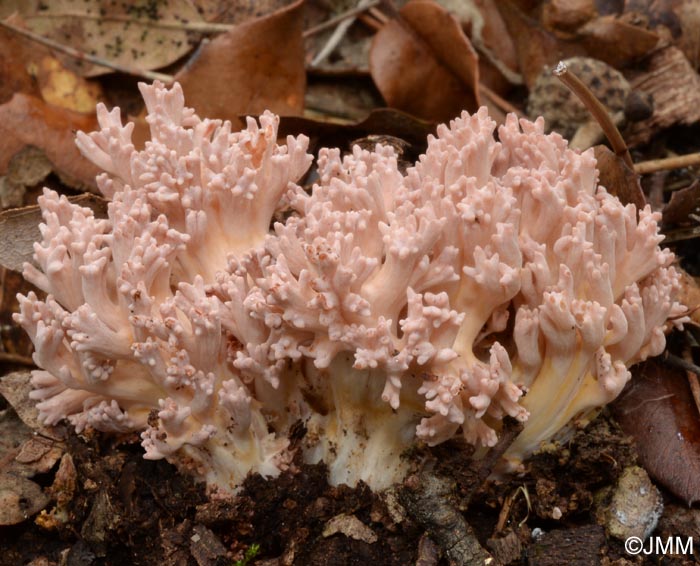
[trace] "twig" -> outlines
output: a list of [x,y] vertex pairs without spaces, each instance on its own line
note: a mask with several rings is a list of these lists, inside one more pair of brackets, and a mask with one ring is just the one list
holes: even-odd
[[496,563],[494,559],[480,544],[474,531],[455,504],[454,484],[450,481],[424,470],[418,475],[410,476],[399,491],[399,500],[411,517],[424,529],[443,551],[448,562],[455,566],[494,566]]
[[680,357],[670,353],[666,352],[664,356],[664,360],[670,365],[694,374],[696,375],[700,375],[700,366],[699,366]]
[[527,506],[527,513],[524,519],[519,522],[521,524],[525,522],[529,516],[531,509],[531,502],[527,486],[521,485],[514,491],[509,494],[505,499],[501,509],[499,515],[494,531],[495,534],[502,532],[506,525],[510,516],[512,508],[520,494],[522,493]]
[[377,19],[369,13],[362,13],[357,16],[358,20],[360,20],[365,26],[369,28],[375,32],[378,32],[385,24],[381,21]]
[[159,80],[165,83],[172,83],[174,79],[171,75],[136,68],[118,64],[86,53],[60,43],[25,29],[19,28],[0,20],[0,27],[8,30],[74,58],[112,69],[127,74],[144,78],[151,81]]
[[370,7],[368,10],[369,14],[377,20],[382,24],[388,23],[389,19],[379,8],[374,7]]
[[491,100],[499,109],[507,113],[515,113],[519,118],[523,117],[523,113],[516,107],[486,86],[481,83],[478,88],[481,93],[487,98]]
[[618,129],[613,122],[606,108],[593,94],[590,90],[575,74],[568,70],[567,66],[561,61],[552,72],[581,100],[581,101],[601,126],[612,147],[613,151],[624,160],[625,164],[631,169],[635,168],[627,146]]
[[[315,57],[311,63],[311,66],[314,67],[321,63],[337,46],[343,38],[351,25],[355,20],[356,18],[353,14],[352,16],[345,18],[339,23],[331,36]],[[362,11],[375,1],[373,0],[360,0],[356,9]]]
[[634,165],[635,172],[641,175],[652,173],[659,171],[684,168],[700,165],[700,153],[692,153],[686,155],[650,160],[641,162]]
[[15,354],[4,352],[0,352],[0,363],[7,363],[18,364],[28,366],[35,366],[35,364],[31,357]]
[[372,0],[366,5],[359,5],[315,26],[308,29],[303,32],[303,36],[305,39],[327,29],[335,26],[348,18],[352,18],[364,12],[373,8],[379,4],[381,0]]

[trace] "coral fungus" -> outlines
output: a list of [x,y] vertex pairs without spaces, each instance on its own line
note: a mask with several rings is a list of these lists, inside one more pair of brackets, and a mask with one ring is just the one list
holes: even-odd
[[[508,414],[526,423],[505,457],[513,468],[548,439],[563,435],[569,422],[615,399],[630,377],[629,366],[663,350],[668,319],[679,323],[684,310],[674,299],[679,283],[670,252],[659,248],[658,214],[624,205],[599,185],[593,152],[573,152],[561,136],[543,134],[543,123],[509,118],[499,130],[484,109],[442,125],[415,166],[402,173],[392,148],[358,149],[343,158],[337,149],[322,149],[317,162],[319,178],[309,194],[296,185],[311,163],[303,135],[276,146],[277,118],[268,113],[239,133],[217,120],[201,120],[185,105],[180,87],[142,86],[152,138],[140,152],[131,142],[132,125],[122,126],[118,110],[98,109],[101,131],[77,137],[81,151],[104,170],[97,183],[110,202],[106,220],[47,190],[41,200],[43,242],[35,245],[36,266],[27,265],[24,276],[49,295],[22,297],[18,319],[36,344],[33,396],[46,423],[68,418],[79,430],[87,426],[106,431],[141,431],[147,458],[166,458],[221,489],[234,489],[249,471],[273,477],[291,463],[290,430],[300,420],[307,430],[299,447],[307,461],[327,463],[331,482],[355,484],[360,478],[379,490],[400,479],[407,468],[400,455],[418,439],[434,445],[461,433],[469,442],[489,446],[496,442],[502,418]],[[286,221],[272,224],[276,211],[289,208]]]

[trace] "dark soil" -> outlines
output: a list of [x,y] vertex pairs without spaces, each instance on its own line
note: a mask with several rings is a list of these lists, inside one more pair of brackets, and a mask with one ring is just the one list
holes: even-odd
[[[399,486],[382,494],[373,494],[366,485],[329,487],[322,465],[301,465],[273,480],[250,476],[236,498],[208,497],[203,488],[166,463],[143,460],[135,438],[119,443],[104,436],[80,437],[70,433],[66,449],[73,459],[77,489],[69,496],[53,491],[54,501],[63,497],[67,514],[64,521],[28,520],[16,526],[0,528],[0,565],[133,566],[332,565],[441,565],[454,563],[454,550],[438,544],[456,533],[458,544],[473,543],[493,554],[503,564],[539,566],[560,565],[690,565],[700,555],[631,557],[620,541],[607,537],[604,529],[606,499],[622,470],[637,461],[634,446],[605,412],[584,431],[578,432],[566,446],[556,447],[531,459],[526,473],[475,485],[479,463],[471,460],[471,450],[453,441],[431,450],[421,448],[411,455],[417,470],[405,483],[437,481],[448,488],[446,493],[423,491],[427,508],[446,509],[465,524],[431,524],[427,529],[421,512],[412,513],[407,494],[416,485]],[[697,510],[693,512],[668,496],[657,534],[681,535],[697,529]],[[55,470],[39,478],[47,487],[53,483]]]

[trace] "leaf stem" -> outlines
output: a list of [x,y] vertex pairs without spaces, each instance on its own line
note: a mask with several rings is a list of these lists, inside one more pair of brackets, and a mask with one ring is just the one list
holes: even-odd
[[617,127],[612,120],[607,109],[595,96],[590,90],[574,73],[569,70],[564,62],[561,60],[553,71],[554,75],[574,93],[586,107],[600,125],[607,138],[610,143],[615,154],[622,158],[625,163],[630,169],[634,170],[634,164],[630,154],[628,148]]

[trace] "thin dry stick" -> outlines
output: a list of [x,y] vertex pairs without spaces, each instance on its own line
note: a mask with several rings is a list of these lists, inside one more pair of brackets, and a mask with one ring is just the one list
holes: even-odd
[[[368,10],[369,14],[381,23],[384,24],[388,23],[389,19],[379,8],[374,7],[370,7]],[[377,4],[381,3],[378,0]]]
[[14,354],[5,352],[0,352],[0,362],[7,363],[18,364],[28,366],[34,366],[35,364],[32,358],[27,356],[23,356],[18,354]]
[[308,29],[303,32],[303,36],[305,39],[325,30],[335,26],[340,23],[349,18],[354,17],[376,6],[380,3],[380,0],[371,0],[366,6],[359,5],[356,7],[346,11],[328,20]]
[[521,111],[509,102],[493,91],[489,88],[482,84],[480,84],[478,88],[481,93],[487,98],[489,99],[504,112],[516,114],[519,117],[524,117]]
[[16,27],[0,20],[0,27],[4,28],[69,56],[80,60],[84,60],[94,64],[103,66],[127,74],[144,78],[148,80],[159,80],[165,83],[172,83],[174,79],[171,75],[136,68],[117,64],[83,52],[32,32],[28,30]]
[[376,32],[380,30],[385,24],[368,13],[362,13],[357,16],[358,20],[362,22],[366,26],[372,30]]
[[[315,57],[311,63],[311,67],[317,66],[319,64],[336,48],[345,35],[345,34],[356,18],[354,15],[344,19],[339,23],[331,36]],[[369,5],[374,3],[374,0],[359,0],[357,7],[361,11],[369,7]]]
[[561,61],[553,71],[553,72],[582,102],[600,125],[607,138],[610,143],[615,154],[622,158],[627,166],[631,169],[634,169],[634,164],[626,144],[619,131],[612,120],[606,108],[593,94],[590,90],[575,74],[568,70],[567,66]]
[[637,174],[647,174],[665,170],[677,169],[686,167],[690,167],[700,165],[700,153],[692,153],[690,154],[666,158],[649,160],[635,164],[634,169]]

